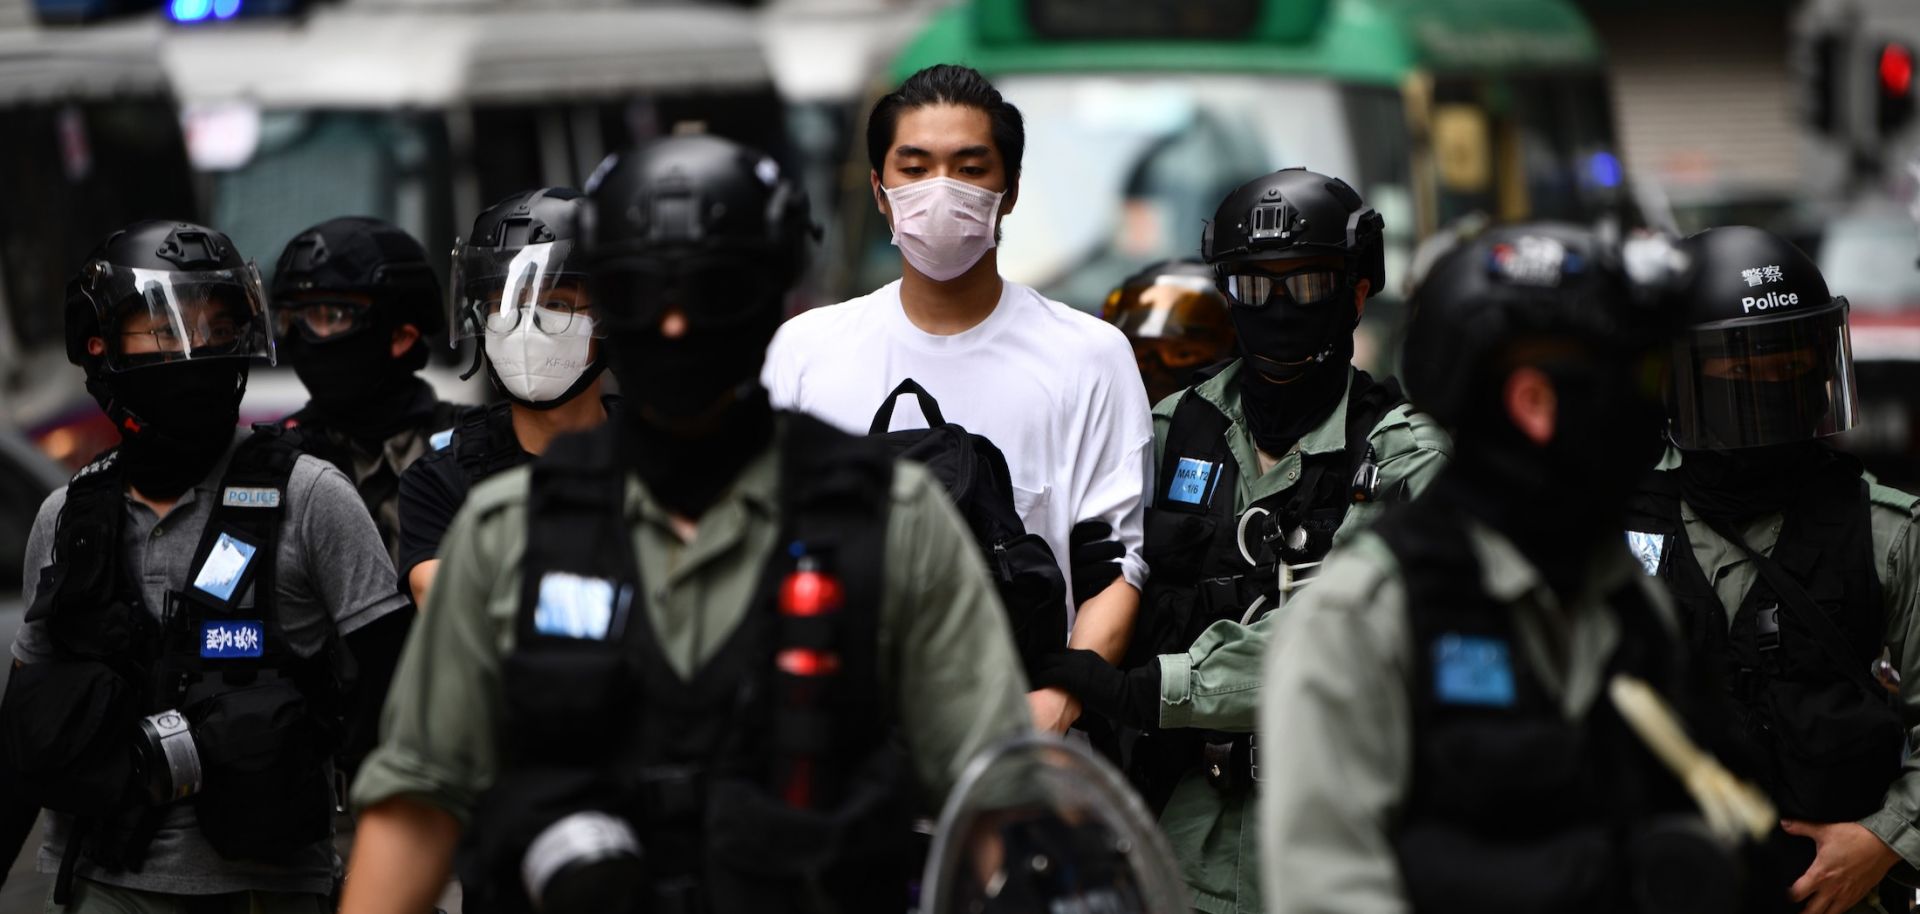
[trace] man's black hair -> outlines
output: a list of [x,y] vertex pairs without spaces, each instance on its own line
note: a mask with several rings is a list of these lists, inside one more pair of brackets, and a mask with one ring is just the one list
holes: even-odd
[[1002,158],[1009,176],[1008,190],[1019,180],[1025,138],[1023,120],[1018,108],[1004,100],[999,91],[978,71],[970,67],[951,64],[938,64],[920,70],[909,77],[894,91],[878,101],[871,112],[867,126],[866,140],[871,166],[876,173],[883,173],[886,153],[894,141],[898,118],[902,111],[941,104],[971,107],[985,112],[990,119],[992,140]]

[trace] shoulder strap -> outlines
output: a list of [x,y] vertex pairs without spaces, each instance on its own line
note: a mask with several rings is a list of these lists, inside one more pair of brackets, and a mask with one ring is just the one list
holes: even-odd
[[[215,502],[193,556],[184,596],[222,615],[232,613],[251,584],[256,590],[256,610],[264,610],[272,600],[277,545],[284,512],[288,480],[301,453],[274,425],[259,425],[252,436],[237,447],[214,494]],[[275,624],[270,614],[265,618],[269,625]]]
[[98,657],[115,656],[133,645],[135,636],[132,626],[146,620],[108,610],[123,592],[139,593],[125,577],[122,565],[121,539],[125,521],[126,472],[116,449],[109,449],[80,470],[70,481],[64,503],[57,519],[50,565],[41,568],[34,601],[24,617],[27,622],[46,620],[51,637],[60,649]]
[[[1348,396],[1344,445],[1351,481],[1349,503],[1379,500],[1377,457],[1370,442],[1373,432],[1388,413],[1407,401],[1396,379],[1377,382],[1364,370],[1355,369]],[[1391,499],[1404,500],[1404,493],[1383,493]]]
[[1169,423],[1152,507],[1195,513],[1207,513],[1215,499],[1224,499],[1225,510],[1230,516],[1237,487],[1238,470],[1226,437],[1232,423],[1221,410],[1190,388],[1182,393]]
[[[1743,551],[1778,598],[1783,609],[1789,609],[1818,635],[1814,640],[1838,670],[1847,672],[1849,680],[1857,680],[1868,673],[1866,661],[1848,658],[1840,648],[1851,643],[1838,626],[1794,578],[1774,559],[1753,549],[1740,534],[1723,521],[1706,517],[1701,518],[1718,534]],[[1783,529],[1783,538],[1788,534]]]
[[870,425],[869,434],[883,434],[889,431],[894,410],[899,397],[908,394],[914,395],[930,429],[946,424],[935,398],[916,381],[907,377],[886,397]]
[[509,403],[498,403],[489,406],[471,408],[461,413],[455,432],[456,459],[470,482],[475,483],[502,469],[501,462],[512,457],[519,449],[518,439],[513,431],[511,408]]
[[[607,424],[588,431],[558,436],[532,465],[527,505],[527,537],[522,566],[522,596],[515,624],[518,644],[525,647],[622,642],[631,630],[630,613],[645,611],[639,604],[641,577],[624,511],[627,474],[617,457],[615,431]],[[606,610],[605,618],[540,618],[542,601],[550,598],[555,611],[584,607],[590,611]],[[576,627],[585,624],[601,627],[605,629],[584,636]]]

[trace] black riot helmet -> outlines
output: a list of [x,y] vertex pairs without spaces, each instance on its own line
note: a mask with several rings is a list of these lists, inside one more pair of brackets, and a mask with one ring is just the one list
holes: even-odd
[[[256,268],[222,232],[189,223],[149,219],[116,231],[93,250],[66,286],[65,338],[68,361],[86,369],[90,379],[155,364],[219,358],[275,358],[269,311]],[[89,352],[89,339],[101,337],[105,349],[98,357]]]
[[1102,311],[1102,318],[1120,328],[1132,345],[1151,402],[1156,402],[1188,386],[1200,370],[1231,356],[1235,343],[1235,330],[1229,315],[1230,306],[1217,289],[1212,268],[1195,260],[1168,260],[1149,265],[1121,282],[1110,292]]
[[1296,167],[1278,171],[1241,185],[1222,201],[1211,223],[1203,230],[1202,257],[1215,268],[1223,293],[1238,303],[1258,306],[1252,291],[1231,287],[1234,266],[1257,261],[1278,261],[1326,255],[1344,256],[1351,280],[1367,279],[1373,295],[1385,285],[1383,220],[1345,181]]
[[1680,244],[1696,267],[1679,295],[1688,331],[1674,346],[1672,381],[1668,398],[1669,434],[1675,445],[1686,450],[1726,450],[1806,441],[1847,431],[1858,421],[1846,298],[1832,295],[1815,263],[1791,243],[1759,228],[1729,225],[1700,232]]
[[1626,247],[1607,243],[1591,231],[1568,224],[1538,223],[1495,228],[1464,242],[1440,258],[1412,294],[1401,376],[1413,404],[1454,430],[1510,366],[1508,359],[1520,344],[1569,345],[1588,361],[1646,368],[1652,376],[1635,379],[1647,388],[1658,384],[1657,366],[1641,362],[1669,338],[1677,323],[1667,297],[1685,267],[1685,257],[1660,237],[1639,238]]
[[784,296],[803,268],[806,241],[813,232],[805,193],[768,154],[710,134],[667,137],[608,160],[588,185],[589,204],[582,220],[582,242],[590,272],[594,311],[612,332],[653,329],[668,306],[680,306],[691,325],[711,328],[761,324],[769,332],[778,322]]
[[[443,307],[439,281],[420,242],[399,227],[372,217],[355,216],[330,219],[297,234],[285,247],[277,265],[270,290],[280,325],[281,339],[291,340],[296,333],[303,343],[325,343],[375,327],[387,329],[410,323],[424,335],[439,331],[443,325]],[[425,345],[416,345],[410,371],[425,365]],[[328,298],[341,292],[372,299],[370,306],[347,298]]]
[[514,308],[542,308],[555,288],[584,285],[583,257],[577,245],[579,213],[587,206],[582,193],[569,187],[547,187],[514,194],[488,207],[475,219],[471,235],[455,243],[448,317],[449,343],[456,346],[459,340],[483,335],[487,329],[514,320]]

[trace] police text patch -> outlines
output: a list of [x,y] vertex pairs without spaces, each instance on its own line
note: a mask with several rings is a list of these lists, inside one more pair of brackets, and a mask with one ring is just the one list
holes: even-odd
[[1435,694],[1442,703],[1510,708],[1515,703],[1515,684],[1508,644],[1503,640],[1487,637],[1446,634],[1433,644],[1434,686]]
[[270,487],[228,487],[223,490],[222,505],[226,507],[242,507],[275,508],[279,507],[281,494],[279,489]]
[[1168,501],[1197,505],[1205,503],[1209,485],[1217,465],[1209,461],[1184,457],[1179,460],[1167,491]]
[[219,537],[193,581],[195,588],[224,601],[231,600],[238,583],[256,551],[256,547],[223,532]]
[[200,657],[221,659],[261,657],[264,652],[264,627],[262,622],[253,620],[210,620],[200,622]]

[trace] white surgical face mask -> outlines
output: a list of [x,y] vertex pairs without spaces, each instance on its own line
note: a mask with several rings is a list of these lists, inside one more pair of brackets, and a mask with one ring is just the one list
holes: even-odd
[[932,280],[944,282],[958,276],[974,266],[995,243],[994,230],[1004,192],[994,192],[954,179],[937,176],[892,188],[882,188],[887,197],[893,220],[893,242],[915,269]]
[[523,309],[520,318],[512,329],[500,332],[490,328],[486,331],[485,348],[494,372],[510,396],[531,403],[544,403],[555,400],[568,391],[590,367],[593,320],[585,314],[574,315],[564,330],[552,335],[538,328],[527,309]]

